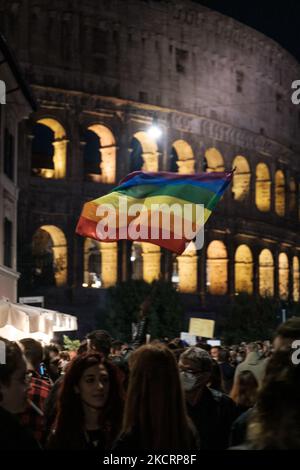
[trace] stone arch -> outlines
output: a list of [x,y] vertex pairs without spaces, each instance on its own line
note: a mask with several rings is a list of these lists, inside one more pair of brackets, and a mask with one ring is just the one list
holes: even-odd
[[34,269],[34,279],[37,285],[56,285],[57,287],[65,285],[67,281],[67,244],[65,236],[61,229],[53,225],[43,225],[34,233],[32,241],[32,254]]
[[147,282],[150,283],[160,277],[160,260],[161,254],[160,247],[151,243],[145,242],[133,242],[131,248],[132,275],[132,279],[142,279]]
[[101,124],[93,124],[88,126],[85,139],[86,139],[86,146],[84,152],[85,173],[89,179],[103,183],[115,183],[116,177],[116,143],[115,138],[111,130],[107,127]]
[[55,119],[46,117],[38,120],[33,130],[32,155],[32,173],[34,175],[46,178],[52,178],[59,179],[67,177],[66,176],[67,144],[66,133],[62,125]]
[[293,259],[293,299],[295,302],[299,302],[300,298],[300,286],[299,282],[300,282],[299,263],[299,258],[296,256],[294,256]]
[[84,280],[83,287],[106,288],[115,285],[117,281],[117,254],[118,250],[117,246],[117,242],[106,243],[97,241],[93,239],[86,238],[84,242]]
[[225,245],[223,241],[217,240],[213,240],[208,246],[207,250],[206,273],[206,282],[207,290],[210,294],[217,295],[226,295],[228,288],[228,270],[227,272],[228,259],[227,250]]
[[279,254],[278,262],[278,266],[279,290],[279,297],[284,300],[288,299],[289,291],[289,264],[288,257],[286,253],[283,252]]
[[256,167],[256,177],[255,198],[256,206],[260,211],[265,212],[269,211],[271,207],[271,185],[270,172],[268,166],[264,163],[259,163]]
[[289,212],[290,214],[294,212],[296,208],[297,204],[297,188],[296,181],[294,177],[291,177],[289,183]]
[[[131,162],[131,171],[135,171],[140,169],[144,171],[158,171],[159,163],[159,154],[157,145],[154,139],[150,137],[147,133],[148,132],[140,131],[135,133],[131,142],[130,146],[132,157],[133,155],[138,163],[136,166],[132,160]],[[136,151],[137,155],[135,155]]]
[[190,145],[186,141],[182,140],[177,140],[172,144],[171,159],[171,171],[177,171],[181,174],[191,174],[195,172],[195,161],[193,151]]
[[205,153],[206,171],[209,172],[223,172],[225,169],[224,164],[224,160],[221,154],[217,149],[212,147],[206,150]]
[[252,295],[253,291],[253,258],[252,253],[250,249],[247,245],[243,244],[236,249],[235,256],[235,293],[246,292]]
[[277,170],[275,174],[275,211],[278,215],[283,217],[285,214],[285,178],[284,174],[282,170]]
[[274,296],[274,261],[272,253],[269,249],[263,249],[259,256],[259,294],[262,296]]
[[195,293],[197,290],[197,250],[194,242],[191,242],[186,249],[181,255],[177,257],[178,267],[178,279],[179,277],[178,287],[179,291],[185,293]]
[[232,166],[236,169],[233,176],[233,183],[232,190],[235,200],[241,201],[245,199],[249,193],[250,189],[250,182],[251,176],[250,167],[246,158],[242,156],[236,156],[233,162]]

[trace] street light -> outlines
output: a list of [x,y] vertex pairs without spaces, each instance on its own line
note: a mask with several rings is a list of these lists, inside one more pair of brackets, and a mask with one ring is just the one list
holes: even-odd
[[153,139],[157,141],[162,134],[162,131],[158,125],[157,119],[156,115],[155,117],[154,115],[152,124],[150,127],[147,131],[148,136]]

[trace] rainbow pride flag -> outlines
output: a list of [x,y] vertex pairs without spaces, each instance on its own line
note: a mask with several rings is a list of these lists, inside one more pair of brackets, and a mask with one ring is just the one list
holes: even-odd
[[196,235],[201,230],[232,179],[233,171],[195,174],[182,174],[167,172],[149,172],[137,171],[130,174],[121,180],[120,184],[109,193],[92,201],[85,203],[79,220],[76,229],[77,234],[105,242],[112,242],[123,239],[153,243],[181,255],[190,241],[195,240]]

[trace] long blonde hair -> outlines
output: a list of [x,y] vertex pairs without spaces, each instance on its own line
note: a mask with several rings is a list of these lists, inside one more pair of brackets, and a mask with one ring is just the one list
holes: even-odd
[[141,347],[131,354],[129,362],[130,374],[128,390],[123,423],[123,433],[129,433],[134,429],[138,432],[143,449],[171,449],[191,449],[191,426],[187,415],[182,387],[180,381],[179,373],[175,358],[171,351],[163,345],[155,344],[150,344]]

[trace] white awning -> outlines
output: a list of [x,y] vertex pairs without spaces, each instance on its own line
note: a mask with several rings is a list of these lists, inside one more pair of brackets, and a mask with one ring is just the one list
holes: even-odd
[[34,307],[23,304],[15,304],[5,299],[0,299],[0,335],[11,340],[18,340],[27,337],[31,337],[46,342],[50,342],[54,332],[61,331],[75,331],[78,329],[76,316],[62,313],[56,311],[43,308]]

